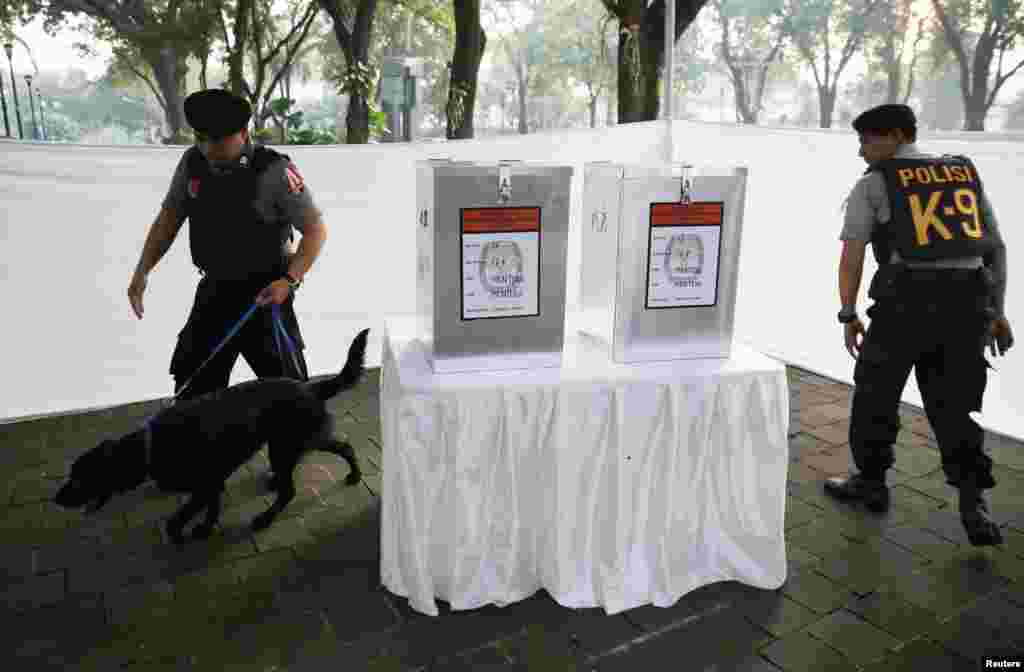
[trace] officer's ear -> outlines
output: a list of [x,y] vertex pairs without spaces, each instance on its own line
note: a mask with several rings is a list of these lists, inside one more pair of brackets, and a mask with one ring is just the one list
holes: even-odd
[[906,144],[914,142],[913,134],[910,129],[898,128],[890,129],[888,133],[889,137],[899,144]]

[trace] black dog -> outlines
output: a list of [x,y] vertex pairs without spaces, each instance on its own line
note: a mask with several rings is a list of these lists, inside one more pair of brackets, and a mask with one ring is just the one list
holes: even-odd
[[264,379],[247,382],[170,406],[152,418],[147,427],[115,440],[105,440],[73,462],[69,480],[54,497],[57,504],[68,509],[86,506],[87,514],[100,510],[115,494],[132,490],[152,478],[163,491],[191,493],[189,500],[167,521],[166,530],[170,540],[182,545],[184,526],[205,508],[205,520],[192,532],[195,539],[209,537],[221,514],[221,499],[226,480],[267,442],[270,462],[274,475],[270,486],[278,493],[271,507],[253,520],[252,529],[265,529],[296,495],[292,472],[304,453],[316,450],[334,453],[347,461],[351,471],[345,482],[351,486],[361,481],[361,472],[351,445],[333,438],[333,419],[324,402],[357,384],[363,374],[368,328],[359,333],[350,346],[347,360],[339,375],[319,382],[307,383],[285,378]]

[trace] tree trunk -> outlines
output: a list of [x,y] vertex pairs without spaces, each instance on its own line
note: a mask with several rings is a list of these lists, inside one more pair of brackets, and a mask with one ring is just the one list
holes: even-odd
[[[473,124],[479,67],[486,47],[486,36],[480,24],[480,0],[454,0],[456,36],[449,91],[448,116],[446,135],[447,139],[467,139],[475,137]],[[461,109],[457,112],[455,108],[455,100],[461,96]],[[453,118],[460,113],[462,118]],[[464,94],[457,93],[460,89]]]
[[[366,9],[359,12],[350,41],[351,49],[346,55],[348,63],[358,62],[368,64],[369,60],[368,54],[372,35],[372,30],[376,7],[376,2],[365,3],[360,9]],[[364,144],[369,141],[370,129],[369,107],[367,99],[363,95],[353,94],[350,99],[346,121],[347,133],[346,140],[347,144]]]
[[964,119],[963,130],[968,131],[985,131],[985,119],[987,115],[987,111],[983,97],[973,96],[965,101],[964,110]]
[[818,87],[819,97],[819,127],[825,129],[831,128],[836,96],[835,90],[831,90],[827,87]]
[[755,107],[751,99],[751,92],[748,88],[745,73],[742,68],[731,68],[734,80],[735,102],[738,120],[745,124],[756,124],[757,121]]
[[249,20],[251,13],[253,0],[238,0],[236,10],[234,33],[235,37],[235,44],[231,47],[228,57],[228,89],[233,93],[240,96],[246,97],[244,82],[244,58],[248,48]]
[[641,40],[641,51],[643,67],[643,75],[642,86],[644,93],[642,104],[642,121],[649,121],[658,119],[662,97],[659,93],[659,84],[664,66],[664,20],[662,20],[660,27],[655,30],[648,29],[646,40]]
[[519,113],[518,132],[524,135],[528,133],[528,124],[527,126],[528,116],[526,94],[527,86],[525,81],[519,80],[518,85]]
[[[644,59],[645,55],[643,33],[643,29],[635,31],[630,31],[632,35],[628,42],[625,35],[620,35],[617,52],[618,62],[617,74],[618,78],[618,116],[619,123],[627,123],[645,120],[643,105],[644,97],[644,89],[642,81],[639,94],[636,87],[633,56],[634,52],[634,47],[631,43],[633,39],[637,40],[637,47],[640,51],[640,73],[644,72]],[[631,27],[623,24],[624,29]]]
[[596,116],[598,96],[591,96],[589,101],[590,123],[590,128],[592,129],[596,128]]
[[165,144],[189,144],[191,139],[186,128],[184,113],[184,98],[182,91],[186,69],[185,59],[179,55],[175,47],[166,47],[155,52],[143,51],[143,57],[153,70],[162,98],[162,105],[170,135],[161,141]]
[[886,103],[893,104],[903,103],[900,93],[900,88],[901,72],[898,64],[896,64],[888,70]]

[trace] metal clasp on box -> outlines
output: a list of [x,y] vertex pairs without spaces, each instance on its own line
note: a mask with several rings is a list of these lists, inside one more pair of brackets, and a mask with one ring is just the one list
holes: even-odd
[[508,202],[511,198],[512,193],[510,181],[511,169],[510,163],[521,163],[521,161],[515,160],[504,160],[499,162],[498,169],[499,173],[498,184],[498,201],[503,204]]
[[689,204],[691,201],[691,192],[692,188],[691,173],[693,166],[690,164],[682,164],[681,167],[680,184],[681,188],[680,195],[680,204]]
[[422,227],[425,228],[428,226],[428,209],[423,209],[419,214],[419,222]]
[[607,213],[604,211],[596,211],[592,213],[592,229],[596,232],[604,233],[607,229]]

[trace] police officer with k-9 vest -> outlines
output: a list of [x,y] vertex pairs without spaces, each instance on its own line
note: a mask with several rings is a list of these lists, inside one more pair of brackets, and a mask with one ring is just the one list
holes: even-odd
[[[248,128],[251,112],[249,102],[223,89],[194,92],[184,102],[184,113],[199,142],[185,152],[178,165],[160,213],[148,232],[141,257],[127,291],[136,317],[143,318],[143,297],[149,274],[172,245],[186,217],[190,221],[189,235],[192,260],[201,274],[192,308],[173,353],[170,369],[180,400],[225,388],[240,353],[258,377],[289,377],[302,380],[308,379],[302,340],[293,307],[295,291],[318,257],[328,233],[309,191],[288,156],[251,143]],[[255,302],[259,306],[215,357],[206,360]],[[273,322],[274,306],[289,339],[282,339]],[[296,250],[291,246],[293,228],[302,234]]]
[[[912,367],[915,373],[927,417],[939,446],[944,474],[949,484],[958,489],[961,521],[972,545],[995,545],[1003,542],[982,493],[995,486],[991,460],[983,449],[984,432],[968,414],[981,410],[987,374],[986,346],[993,356],[1002,355],[1013,345],[1012,331],[1004,312],[1006,249],[976,166],[965,156],[924,154],[916,146],[916,118],[906,105],[887,104],[868,110],[852,121],[860,142],[860,155],[869,166],[847,198],[839,269],[840,321],[844,326],[846,347],[856,360],[849,440],[858,473],[845,479],[831,478],[825,482],[825,491],[839,498],[862,501],[870,511],[888,511],[890,497],[885,475],[894,462],[894,443],[900,428],[899,403]],[[867,333],[855,310],[866,246],[869,242],[879,266],[867,293],[874,302],[866,311],[870,321]]]

